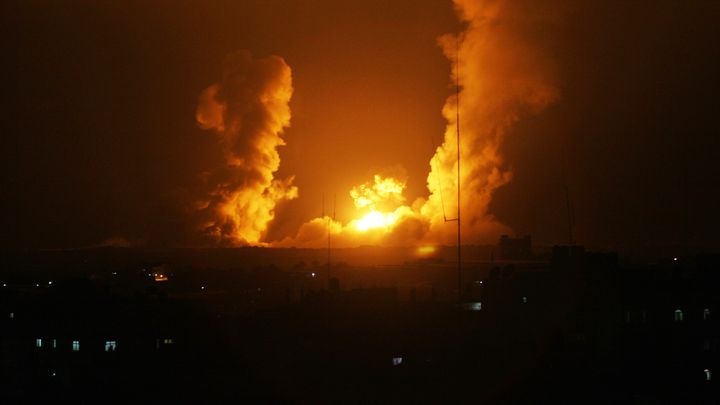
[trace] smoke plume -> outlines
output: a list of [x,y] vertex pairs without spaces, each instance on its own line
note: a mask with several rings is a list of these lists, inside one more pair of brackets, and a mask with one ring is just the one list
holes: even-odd
[[535,36],[557,20],[557,14],[551,4],[540,5],[533,1],[477,0],[455,0],[456,10],[461,21],[466,24],[466,29],[458,35],[446,35],[439,38],[439,43],[448,59],[452,61],[452,81],[460,85],[459,102],[455,95],[448,98],[442,112],[448,122],[442,143],[431,160],[427,184],[431,193],[427,203],[422,207],[422,215],[430,219],[434,239],[448,240],[448,230],[454,234],[452,227],[444,226],[441,211],[450,209],[449,216],[454,217],[457,204],[457,120],[459,107],[461,138],[461,211],[463,231],[471,242],[491,241],[505,228],[487,211],[494,191],[511,180],[512,174],[501,154],[502,145],[512,126],[523,114],[539,112],[558,98],[553,62]]
[[367,206],[375,206],[379,201],[391,198],[393,202],[402,202],[403,182],[375,176],[375,183],[358,186],[351,191],[360,217],[344,225],[326,218],[309,221],[301,227],[296,237],[284,240],[278,245],[320,246],[328,227],[338,246],[355,246],[363,244],[411,245],[416,244],[451,244],[455,242],[456,227],[445,220],[455,218],[457,213],[457,118],[459,109],[461,136],[461,221],[464,243],[481,243],[494,242],[500,233],[508,232],[508,228],[493,217],[489,208],[494,191],[511,180],[512,174],[501,154],[504,141],[514,123],[525,114],[539,112],[557,99],[559,95],[555,82],[554,65],[538,38],[555,23],[561,13],[556,4],[532,1],[478,0],[454,0],[455,10],[465,29],[457,35],[444,35],[437,40],[452,65],[452,89],[459,82],[459,98],[454,94],[447,99],[442,112],[448,123],[441,143],[430,162],[430,171],[427,178],[428,199],[420,198],[410,204],[392,208],[388,211],[361,211]]
[[203,197],[194,207],[201,220],[200,231],[214,242],[231,245],[260,244],[270,221],[274,218],[274,212],[278,202],[295,198],[298,194],[297,188],[292,185],[293,178],[275,180],[274,175],[281,163],[277,148],[285,143],[280,135],[290,122],[290,110],[288,104],[293,91],[290,68],[281,57],[273,56],[256,60],[246,51],[239,51],[228,56],[224,63],[221,79],[203,91],[199,98],[195,120],[201,128],[212,131],[216,135],[225,159],[225,166],[219,170],[205,173],[203,179],[207,189]]

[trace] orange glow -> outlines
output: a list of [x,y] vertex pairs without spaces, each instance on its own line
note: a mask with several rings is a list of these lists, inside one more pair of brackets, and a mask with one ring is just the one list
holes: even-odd
[[436,252],[436,247],[434,246],[421,246],[416,249],[416,253],[420,256],[428,256]]
[[379,175],[374,175],[374,184],[366,183],[355,187],[349,192],[354,201],[355,206],[360,209],[363,208],[375,208],[377,205],[385,203],[393,203],[398,204],[404,202],[403,191],[406,187],[405,183],[391,177],[383,177]]
[[[526,113],[537,113],[558,99],[559,92],[555,83],[555,69],[552,59],[535,49],[533,40],[514,31],[518,21],[527,21],[517,15],[524,10],[510,1],[480,2],[473,0],[454,0],[461,22],[466,23],[464,31],[456,35],[444,35],[437,40],[451,64],[451,81],[454,92],[447,97],[441,113],[447,121],[444,133],[430,160],[426,180],[427,194],[408,202],[403,194],[406,188],[406,180],[375,174],[370,181],[352,188],[350,194],[357,211],[346,224],[327,219],[315,218],[302,225],[294,237],[288,237],[272,245],[279,246],[320,247],[325,245],[331,233],[334,247],[350,247],[362,245],[393,245],[416,246],[418,255],[431,255],[436,245],[457,243],[458,229],[448,221],[456,218],[462,226],[463,244],[478,244],[496,240],[500,235],[511,231],[490,213],[490,203],[496,190],[511,181],[513,172],[502,156],[504,142],[514,124]],[[462,211],[462,222],[458,217]]]
[[164,274],[160,273],[156,273],[154,276],[154,280],[157,282],[161,282],[168,281],[168,277]]
[[367,214],[360,219],[355,222],[355,228],[359,231],[366,231],[370,229],[379,228],[387,228],[393,225],[396,221],[395,215],[392,213],[388,213],[384,214],[374,210],[372,210]]
[[351,222],[355,230],[361,232],[365,232],[372,229],[383,229],[388,230],[397,222],[398,216],[393,212],[382,212],[386,210],[392,210],[404,202],[403,190],[407,187],[404,182],[391,177],[384,177],[380,175],[375,175],[372,183],[368,182],[355,187],[350,191],[350,195],[353,199],[355,207],[359,210],[369,209],[370,211],[361,216],[360,218]]

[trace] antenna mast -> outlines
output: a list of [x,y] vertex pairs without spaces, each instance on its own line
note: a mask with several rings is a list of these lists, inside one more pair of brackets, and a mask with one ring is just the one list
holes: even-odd
[[[329,290],[330,288],[330,276],[331,264],[330,260],[331,256],[331,238],[330,223],[331,219],[328,214],[327,225],[327,263],[326,282]],[[333,207],[332,220],[334,221],[336,218],[336,194],[334,194],[333,199]]]
[[459,33],[456,42],[456,119],[457,141],[457,223],[457,259],[458,281],[458,302],[462,303],[462,285],[461,262],[461,228],[460,224],[461,200],[461,190],[460,139],[460,87],[459,64],[459,53],[460,49],[459,45],[460,39]]
[[[446,216],[441,183],[438,169],[438,185],[443,213],[443,218],[445,222],[457,221],[457,256],[458,302],[462,303],[462,277],[461,254],[461,238],[460,215],[461,188],[460,143],[460,84],[459,67],[460,33],[456,38],[456,64],[455,68],[456,94],[456,125],[457,147],[457,216],[449,220]],[[431,144],[434,145],[431,136]]]

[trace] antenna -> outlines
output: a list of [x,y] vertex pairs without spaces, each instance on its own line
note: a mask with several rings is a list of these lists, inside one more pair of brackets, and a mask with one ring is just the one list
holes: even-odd
[[[457,222],[457,254],[458,288],[458,302],[462,303],[462,277],[461,254],[461,230],[460,223],[461,185],[460,144],[460,84],[459,65],[460,39],[460,33],[456,38],[455,84],[456,106],[456,125],[457,147],[457,214],[455,218],[448,219],[446,215],[439,169],[437,179],[443,213],[444,222]],[[434,142],[431,134],[431,144],[434,149]]]
[[460,37],[459,33],[456,39],[456,107],[456,119],[457,141],[457,218],[457,259],[458,281],[458,302],[462,304],[462,286],[461,263],[461,229],[460,225],[461,199],[461,180],[460,149],[460,84],[459,67]]
[[[331,264],[330,260],[331,256],[331,239],[330,222],[331,218],[328,214],[327,223],[327,263],[326,282],[328,286],[328,289],[330,289],[330,276]],[[334,221],[336,218],[336,194],[334,194],[333,199],[333,207],[332,220]]]

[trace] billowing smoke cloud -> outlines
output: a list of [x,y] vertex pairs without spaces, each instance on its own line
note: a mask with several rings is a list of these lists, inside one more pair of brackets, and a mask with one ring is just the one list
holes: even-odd
[[454,0],[458,14],[467,27],[460,35],[445,35],[438,40],[446,56],[453,62],[452,79],[454,83],[459,82],[461,87],[459,98],[451,96],[446,102],[442,112],[448,123],[443,142],[431,160],[431,170],[427,180],[431,195],[422,209],[423,216],[430,218],[432,230],[436,239],[448,240],[448,226],[442,226],[442,205],[452,210],[448,216],[454,216],[457,205],[457,112],[460,107],[461,151],[461,189],[463,195],[461,205],[463,231],[469,242],[491,241],[505,229],[488,211],[493,192],[511,180],[512,174],[502,158],[501,151],[504,140],[513,124],[525,113],[537,113],[558,98],[553,62],[544,51],[544,45],[534,38],[556,20],[559,15],[551,4],[526,1],[483,0]]
[[274,218],[274,211],[279,201],[296,198],[298,194],[297,188],[292,185],[293,177],[282,180],[273,178],[279,167],[280,159],[277,148],[285,143],[280,135],[290,122],[290,110],[288,104],[293,91],[290,68],[281,57],[273,56],[257,60],[246,51],[240,51],[227,56],[220,81],[205,89],[200,96],[196,114],[196,121],[201,128],[211,130],[215,133],[222,148],[226,164],[224,168],[217,171],[205,173],[203,180],[207,189],[204,196],[194,207],[201,220],[200,231],[214,242],[231,245],[260,244],[270,221]]
[[[321,246],[323,231],[329,222],[337,246],[352,246],[371,243],[402,245],[423,244],[453,244],[457,228],[445,220],[455,218],[457,206],[457,113],[460,108],[461,144],[461,209],[464,243],[494,242],[499,234],[509,230],[488,212],[494,191],[511,180],[512,174],[501,155],[502,145],[512,126],[523,114],[539,112],[558,98],[553,62],[537,38],[557,20],[559,13],[556,6],[544,2],[512,0],[454,0],[457,13],[466,28],[458,35],[444,35],[437,41],[452,64],[452,83],[460,83],[459,104],[456,95],[448,97],[442,112],[448,122],[442,142],[431,159],[427,185],[430,193],[427,199],[418,199],[411,206],[404,205],[385,212],[358,212],[359,218],[344,226],[332,221],[315,219],[302,226],[296,238],[283,241],[280,245]],[[392,186],[392,181],[380,178],[392,192],[382,196],[366,185],[352,190],[351,194],[356,202],[387,196],[397,201],[402,198]],[[358,223],[371,225],[358,227]]]

